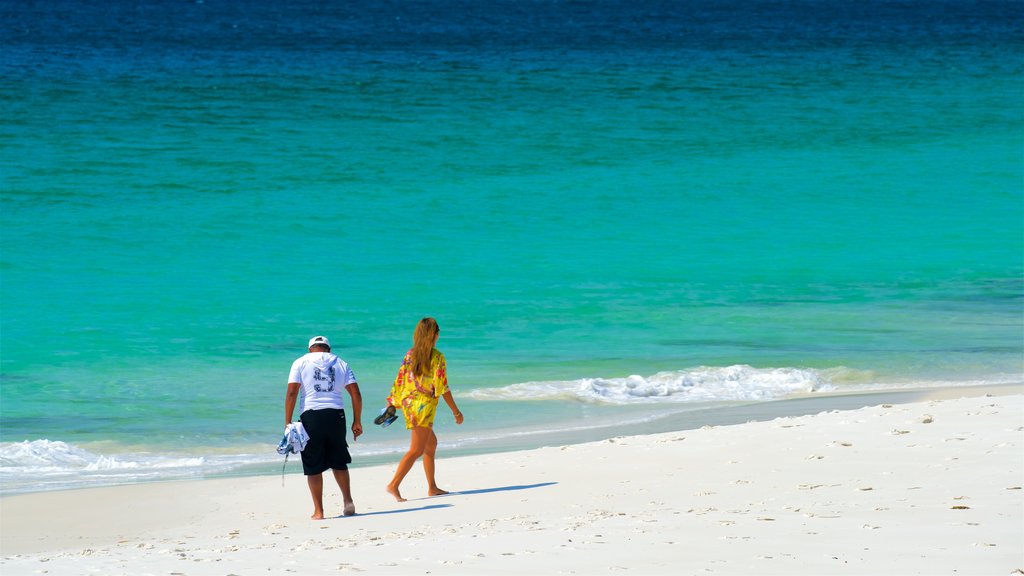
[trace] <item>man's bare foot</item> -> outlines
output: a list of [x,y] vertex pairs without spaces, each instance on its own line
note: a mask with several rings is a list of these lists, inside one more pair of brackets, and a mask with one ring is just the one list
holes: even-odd
[[433,488],[428,490],[428,495],[431,496],[437,496],[449,494],[449,492],[441,489],[439,488]]
[[386,491],[394,497],[399,502],[404,502],[408,500],[402,497],[397,487],[393,487],[389,484],[386,488]]
[[344,504],[343,515],[346,516],[352,516],[356,515],[355,507],[353,502],[348,502]]
[[316,520],[323,520],[324,516],[322,511],[316,511],[311,515],[311,519]]

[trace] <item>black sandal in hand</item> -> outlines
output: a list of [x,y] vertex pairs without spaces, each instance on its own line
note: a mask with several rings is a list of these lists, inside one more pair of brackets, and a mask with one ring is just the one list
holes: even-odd
[[374,424],[386,427],[393,423],[397,418],[395,407],[390,405],[381,411],[380,415],[374,419]]

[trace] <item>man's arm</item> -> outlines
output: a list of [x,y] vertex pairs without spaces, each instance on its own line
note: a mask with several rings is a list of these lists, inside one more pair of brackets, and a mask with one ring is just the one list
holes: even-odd
[[349,393],[351,397],[353,410],[353,423],[351,427],[353,434],[354,440],[362,434],[361,416],[362,406],[362,402],[361,393],[359,389],[358,383],[353,383],[346,386],[346,389]]
[[299,390],[302,384],[293,382],[288,384],[285,399],[285,428],[292,422],[292,417],[297,401]]

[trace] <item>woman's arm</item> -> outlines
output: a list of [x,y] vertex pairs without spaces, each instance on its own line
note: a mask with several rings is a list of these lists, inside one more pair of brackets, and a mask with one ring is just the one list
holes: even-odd
[[464,420],[463,414],[459,410],[449,389],[442,396],[442,397],[451,410],[455,418],[456,424],[462,424]]

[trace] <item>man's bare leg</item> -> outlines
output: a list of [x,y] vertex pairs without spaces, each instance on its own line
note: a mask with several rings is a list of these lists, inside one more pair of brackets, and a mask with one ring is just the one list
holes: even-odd
[[307,476],[307,482],[314,505],[314,511],[310,519],[319,520],[324,518],[323,501],[323,476],[321,474]]
[[337,483],[342,493],[344,502],[343,513],[344,516],[351,516],[356,514],[351,492],[350,483],[350,478],[348,470],[339,470],[332,470]]

